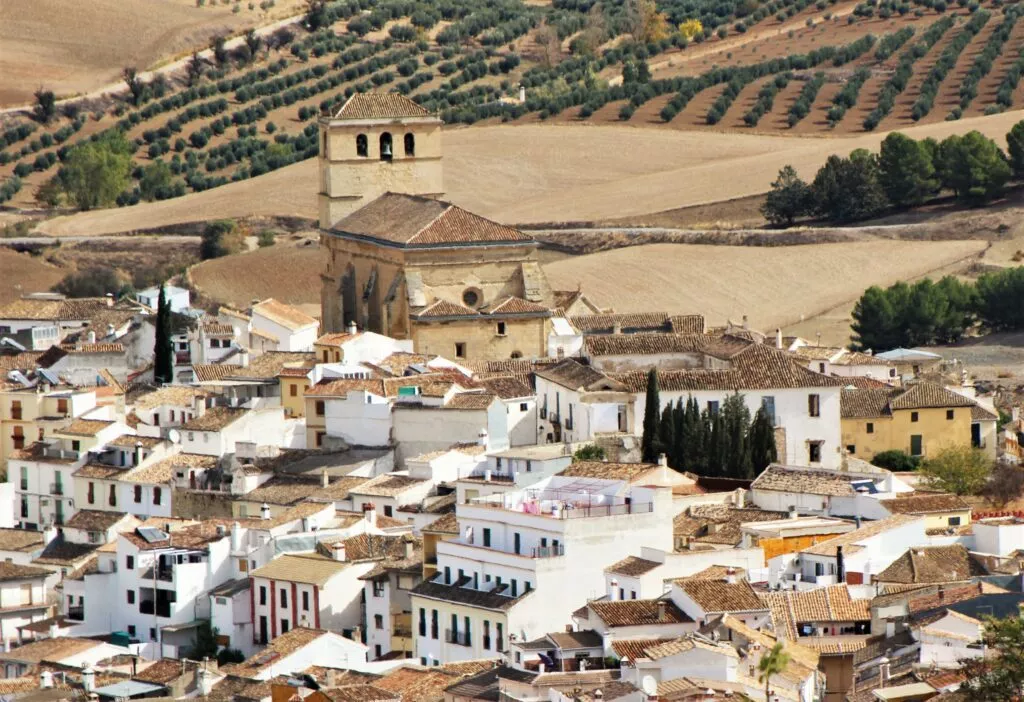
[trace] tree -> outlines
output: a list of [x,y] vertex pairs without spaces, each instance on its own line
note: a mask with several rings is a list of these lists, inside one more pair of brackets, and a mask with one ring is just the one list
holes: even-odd
[[561,42],[558,36],[556,29],[547,23],[542,23],[534,33],[534,41],[541,51],[541,62],[545,67],[550,68],[557,66],[561,58]]
[[937,156],[939,173],[943,186],[953,190],[958,199],[972,205],[979,205],[999,197],[1011,173],[1006,157],[994,142],[977,131],[972,131],[962,136],[953,134],[939,144]]
[[63,191],[56,176],[47,180],[38,187],[35,193],[35,200],[39,203],[47,207],[54,208],[59,207],[63,199]]
[[768,221],[775,225],[791,226],[796,218],[807,214],[811,205],[811,192],[809,187],[797,174],[794,168],[790,165],[786,165],[779,172],[777,179],[772,183],[771,188],[761,208],[762,213]]
[[605,449],[596,444],[586,444],[575,451],[573,455],[573,462],[586,461],[600,461],[605,459],[606,455]]
[[992,463],[981,450],[964,445],[945,447],[932,457],[925,459],[919,469],[924,485],[929,488],[961,495],[978,495],[984,488],[992,470]]
[[627,0],[626,9],[626,15],[628,31],[636,41],[644,44],[663,41],[668,38],[670,31],[667,15],[658,11],[654,0]]
[[706,440],[704,431],[705,427],[697,400],[690,395],[684,408],[683,425],[683,436],[679,438],[683,441],[682,469],[706,476],[708,470],[707,461],[707,456],[704,450]]
[[256,33],[255,29],[250,28],[247,32],[244,39],[245,43],[249,50],[252,57],[255,57],[262,46],[262,39]]
[[327,5],[326,0],[307,0],[307,9],[305,19],[306,26],[311,32],[330,25],[330,19],[327,10]]
[[1024,177],[1024,119],[1014,125],[1007,135],[1007,141],[1009,160],[1014,175],[1018,178]]
[[658,435],[661,448],[661,452],[665,454],[668,465],[675,465],[675,427],[674,406],[670,401],[663,409],[660,418]]
[[143,99],[146,87],[144,83],[138,75],[137,69],[133,66],[128,66],[123,69],[122,74],[123,79],[132,97],[132,104],[136,106],[140,105]]
[[643,421],[643,429],[641,445],[641,460],[650,463],[656,462],[658,455],[661,451],[661,443],[658,437],[661,412],[661,407],[657,371],[653,367],[648,372],[645,399],[645,413]]
[[165,287],[162,283],[159,295],[156,322],[156,333],[154,351],[154,378],[157,384],[173,383],[173,371],[174,361],[171,322],[171,312],[169,303],[166,299]]
[[722,459],[722,470],[726,476],[739,479],[749,479],[754,477],[749,438],[751,419],[750,412],[742,395],[736,392],[726,398],[720,409],[724,452]]
[[990,479],[983,491],[984,496],[991,502],[999,506],[1005,506],[1008,502],[1016,500],[1024,493],[1024,469],[1018,466],[1000,463],[993,471]]
[[574,41],[572,47],[575,54],[586,56],[595,56],[600,45],[605,41],[607,35],[607,23],[603,8],[600,3],[594,3],[588,13],[584,29]]
[[847,159],[833,154],[819,170],[811,186],[815,208],[819,214],[837,222],[848,222],[875,216],[884,209],[886,202],[885,196],[878,182],[878,171],[876,159],[862,150],[857,150]]
[[240,251],[244,243],[244,235],[233,220],[218,220],[209,223],[205,228],[201,236],[200,255],[204,260],[228,255]]
[[920,464],[920,459],[912,456],[900,450],[889,450],[881,452],[875,454],[871,461],[873,465],[893,471],[899,472],[917,470]]
[[790,662],[791,657],[785,650],[782,642],[777,642],[770,650],[763,654],[758,663],[759,676],[758,680],[764,683],[765,687],[765,701],[769,702],[770,698],[770,681],[772,676],[780,674],[786,669]]
[[852,312],[853,324],[852,324],[854,347],[860,350],[873,350],[879,352],[900,346],[902,330],[899,326],[898,315],[892,304],[892,298],[887,291],[877,286],[870,286],[857,302]]
[[187,81],[189,87],[194,86],[201,78],[205,69],[205,62],[201,57],[198,52],[193,52],[192,56],[186,65]]
[[702,23],[699,19],[687,19],[679,25],[678,29],[683,38],[688,41],[692,41],[703,34],[704,30]]
[[34,117],[39,123],[48,124],[55,115],[56,111],[56,100],[54,92],[40,87],[34,94],[36,102],[33,111]]
[[750,430],[750,448],[752,467],[754,475],[759,474],[771,464],[778,460],[773,419],[762,406],[755,414]]
[[983,274],[977,281],[975,289],[979,317],[986,327],[992,330],[1017,330],[1024,329],[1024,266],[1019,266],[992,273]]
[[228,52],[226,46],[226,36],[218,35],[213,38],[210,47],[213,53],[214,59],[218,65],[224,65],[228,59]]
[[122,131],[117,130],[106,133],[95,141],[83,141],[72,147],[63,166],[58,173],[58,177],[65,192],[73,204],[80,209],[85,210],[112,205],[129,184],[132,165],[131,156],[135,148],[125,137]]
[[170,188],[173,173],[167,163],[157,160],[144,168],[139,183],[139,189],[142,199],[149,201],[157,199]]
[[201,660],[205,658],[214,658],[217,654],[218,645],[216,641],[217,637],[217,629],[211,626],[209,620],[201,620],[199,625],[196,630],[194,645],[188,656],[195,660]]
[[124,283],[115,270],[109,267],[95,266],[84,270],[73,272],[66,275],[53,289],[57,292],[71,298],[94,297],[102,297],[108,294],[115,295],[121,292],[124,287]]
[[939,184],[929,152],[918,142],[898,132],[893,132],[884,139],[881,145],[879,157],[879,176],[880,184],[891,204],[900,207],[919,205],[937,189]]
[[1018,616],[1009,616],[1001,619],[986,618],[983,638],[986,648],[986,656],[978,658],[970,658],[959,661],[966,678],[957,691],[968,702],[1018,702],[1024,685],[1024,619]]

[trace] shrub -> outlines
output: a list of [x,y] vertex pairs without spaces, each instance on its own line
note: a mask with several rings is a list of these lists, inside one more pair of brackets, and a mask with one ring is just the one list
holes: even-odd
[[201,258],[205,260],[240,252],[244,245],[244,233],[233,220],[217,220],[208,224],[201,235],[200,254]]

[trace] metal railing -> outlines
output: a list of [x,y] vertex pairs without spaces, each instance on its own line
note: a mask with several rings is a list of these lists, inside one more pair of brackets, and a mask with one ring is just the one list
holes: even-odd
[[80,605],[67,607],[65,617],[71,620],[78,621],[84,621],[84,606]]
[[569,519],[612,516],[653,512],[653,503],[630,503],[626,504],[588,506],[587,507],[571,506],[561,509],[557,518],[564,519]]
[[532,558],[540,558],[559,557],[565,555],[565,548],[561,545],[556,546],[538,547],[532,548]]
[[55,495],[64,495],[64,487],[62,483],[50,483],[50,494]]

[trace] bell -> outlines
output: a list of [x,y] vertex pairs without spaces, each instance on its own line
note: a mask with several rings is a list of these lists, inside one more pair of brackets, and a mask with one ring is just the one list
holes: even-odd
[[382,157],[390,159],[392,156],[392,151],[390,142],[385,142],[382,147]]

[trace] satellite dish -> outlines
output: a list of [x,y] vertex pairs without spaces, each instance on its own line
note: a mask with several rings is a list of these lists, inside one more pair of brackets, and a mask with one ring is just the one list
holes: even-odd
[[643,678],[641,683],[642,689],[648,697],[652,697],[657,696],[657,692],[658,684],[654,677],[650,675],[643,676]]
[[170,429],[168,432],[167,437],[170,442],[174,444],[180,444],[181,438],[180,432],[175,429]]

